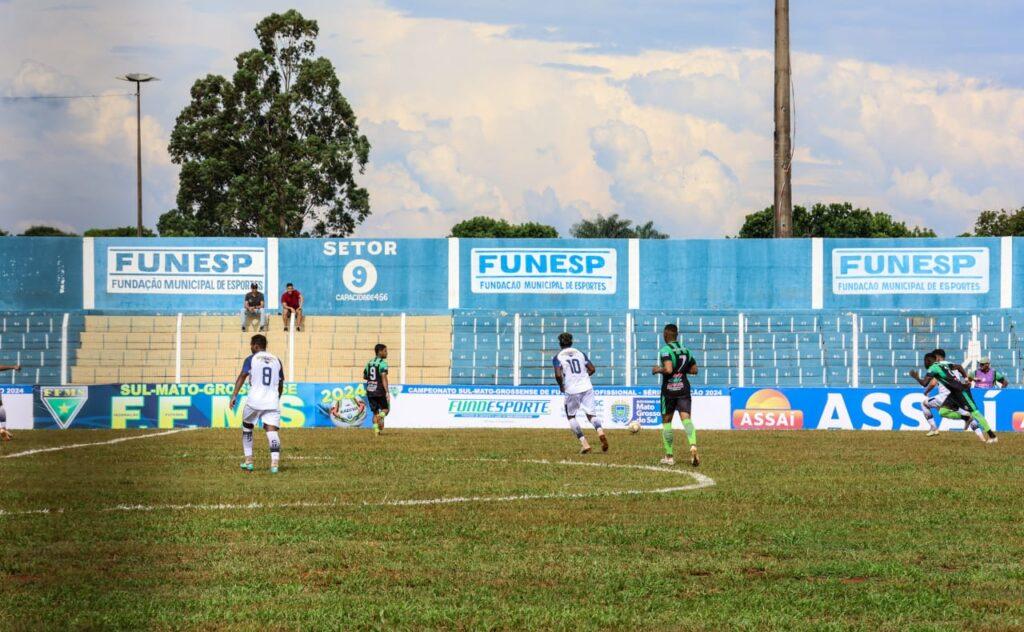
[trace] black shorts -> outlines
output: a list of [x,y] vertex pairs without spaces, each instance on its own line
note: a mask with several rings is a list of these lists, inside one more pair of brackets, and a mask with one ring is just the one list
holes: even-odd
[[678,412],[689,415],[691,412],[692,401],[690,395],[670,397],[663,394],[661,398],[661,414],[663,415]]
[[368,396],[367,398],[370,411],[375,414],[383,410],[389,410],[389,403],[386,396]]
[[955,411],[960,409],[964,409],[971,413],[979,411],[968,388],[962,391],[951,391],[942,406],[943,407]]

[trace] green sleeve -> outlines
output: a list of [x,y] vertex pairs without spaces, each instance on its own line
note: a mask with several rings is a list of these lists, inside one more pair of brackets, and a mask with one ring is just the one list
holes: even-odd
[[672,349],[667,345],[663,345],[659,351],[659,355],[660,361],[664,362],[666,360],[673,361]]
[[380,366],[379,368],[380,372],[384,373],[388,372],[388,364],[386,360],[381,360],[380,362]]

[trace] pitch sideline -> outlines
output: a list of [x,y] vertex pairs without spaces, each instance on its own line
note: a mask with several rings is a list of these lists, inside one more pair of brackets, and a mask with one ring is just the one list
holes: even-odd
[[39,454],[93,446],[105,445],[169,435],[199,429],[195,427],[190,428],[181,428],[155,433],[127,437],[123,437],[105,441],[89,443],[75,444],[45,448],[34,449],[0,456],[0,458],[14,458]]

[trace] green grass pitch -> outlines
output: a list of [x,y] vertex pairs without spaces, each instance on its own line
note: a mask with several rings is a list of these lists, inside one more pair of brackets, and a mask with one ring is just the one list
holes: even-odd
[[[241,473],[239,431],[196,430],[152,438],[3,458],[17,452],[143,435],[132,431],[22,431],[0,448],[0,628],[5,629],[653,629],[1006,629],[1024,627],[1024,437],[1002,434],[1000,444],[986,447],[962,432],[926,439],[922,433],[856,432],[699,432],[704,474],[716,485],[697,488],[686,464],[675,466],[680,472],[567,465],[556,461],[656,466],[661,444],[657,432],[611,432],[611,452],[581,457],[569,430],[391,430],[377,439],[368,431],[284,430],[282,472],[269,475],[265,436],[256,434],[257,472]],[[403,505],[401,501],[524,495],[544,498]],[[696,488],[671,493],[617,494],[688,485]]]

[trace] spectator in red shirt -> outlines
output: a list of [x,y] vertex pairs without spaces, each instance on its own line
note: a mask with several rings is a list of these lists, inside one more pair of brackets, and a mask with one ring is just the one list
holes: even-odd
[[286,291],[281,297],[282,314],[284,323],[284,330],[287,332],[290,316],[294,312],[296,321],[296,327],[298,331],[302,331],[303,321],[303,298],[300,292],[294,288],[292,283],[286,284]]

